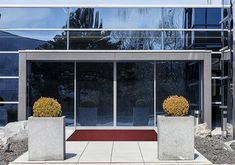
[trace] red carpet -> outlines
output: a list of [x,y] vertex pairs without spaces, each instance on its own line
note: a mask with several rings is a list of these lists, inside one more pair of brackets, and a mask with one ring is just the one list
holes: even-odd
[[66,140],[71,141],[157,141],[157,133],[153,130],[77,130]]

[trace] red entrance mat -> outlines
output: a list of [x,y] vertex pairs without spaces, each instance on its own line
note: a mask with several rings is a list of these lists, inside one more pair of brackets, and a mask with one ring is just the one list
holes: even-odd
[[157,133],[153,130],[77,130],[66,140],[69,141],[157,141]]

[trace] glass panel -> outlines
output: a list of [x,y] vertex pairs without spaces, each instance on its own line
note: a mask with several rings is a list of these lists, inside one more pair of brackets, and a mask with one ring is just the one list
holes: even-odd
[[0,24],[0,28],[65,28],[67,23],[68,13],[67,9],[63,8],[0,8],[1,18]]
[[3,126],[10,122],[18,121],[17,120],[17,105],[9,104],[5,104],[1,103],[0,106],[0,126]]
[[164,8],[163,11],[163,20],[162,18],[163,24],[163,28],[168,29],[181,29],[185,28],[185,9],[183,8]]
[[221,113],[221,108],[219,106],[221,105],[212,105],[212,125],[215,127],[221,127],[221,116],[222,118]]
[[117,29],[138,28],[160,28],[162,27],[161,22],[161,9],[159,8],[94,8],[72,8],[70,12],[70,28],[99,28],[104,29],[102,28],[108,29],[112,28],[113,29]]
[[209,31],[205,34],[207,34],[206,43],[207,41],[207,48],[214,48],[221,49],[222,43],[221,36],[222,36],[220,31]]
[[205,49],[206,47],[206,32],[204,31],[194,31],[196,32],[192,32],[193,42],[193,48],[196,49]]
[[0,100],[3,101],[18,101],[18,79],[0,79]]
[[66,117],[66,125],[73,125],[74,123],[74,63],[68,62],[31,62],[28,69],[29,74],[28,77],[29,88],[28,89],[28,109],[29,115],[32,115],[32,109],[34,102],[40,98],[41,97],[51,97],[57,99],[60,104],[61,104],[62,108],[63,115],[67,116]]
[[19,60],[18,58],[18,54],[1,54],[0,52],[0,76],[18,76],[18,64]]
[[222,97],[221,94],[221,80],[219,80],[213,79],[212,82],[212,101],[215,102],[221,102]]
[[200,104],[201,106],[200,99],[200,88],[201,84],[200,77],[200,63],[198,62],[185,62],[185,67],[184,69],[186,73],[186,97],[187,97],[190,104],[190,111],[193,116],[193,111],[197,110],[201,110]]
[[194,9],[194,24],[197,25],[205,25],[206,23],[206,9],[204,8],[198,8]]
[[154,70],[153,71],[154,66],[153,63],[143,62],[127,62],[123,63],[118,63],[117,66],[117,126],[146,126],[153,125],[153,82],[154,74],[153,76]]
[[221,59],[220,54],[212,54],[212,58],[213,56],[212,61],[212,76],[216,77],[217,76],[221,76],[221,60],[220,62]]
[[167,50],[180,50],[184,49],[185,44],[184,43],[184,32],[180,31],[165,31],[164,34],[164,49]]
[[67,33],[63,31],[0,31],[0,51],[15,51],[29,49],[56,49],[61,50],[66,49],[67,39]]
[[157,107],[157,114],[163,114],[164,112],[162,108],[162,104],[164,100],[168,97],[172,95],[179,95],[183,96],[189,101],[191,114],[195,110],[201,110],[200,107],[200,78],[199,73],[200,75],[199,66],[199,62],[181,62],[174,61],[170,62],[157,62],[156,67],[157,71],[156,76],[156,83],[157,91],[156,89]]
[[90,63],[77,63],[77,125],[84,126],[112,126],[113,124],[113,63],[94,63],[88,62]]
[[70,34],[70,49],[81,50],[157,50],[161,49],[161,32],[145,31],[111,31],[101,31],[87,32],[71,31]]
[[222,13],[221,9],[217,8],[213,8],[209,9],[208,7],[207,12],[207,24],[210,25],[218,25],[216,26],[220,25],[221,17],[221,11]]

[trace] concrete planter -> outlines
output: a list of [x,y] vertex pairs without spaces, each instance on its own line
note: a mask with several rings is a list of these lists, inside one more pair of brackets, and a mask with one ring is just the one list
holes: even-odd
[[83,126],[96,126],[97,122],[97,108],[95,107],[80,107],[79,110],[79,117],[78,115],[80,125]]
[[45,161],[60,160],[64,160],[65,156],[65,118],[64,116],[62,117],[29,117],[29,131],[28,146],[29,160],[34,161]]
[[161,160],[193,160],[194,158],[194,117],[192,116],[177,117],[165,116],[158,116],[157,118],[158,140],[158,158]]
[[133,125],[136,126],[147,126],[148,124],[148,120],[149,120],[148,116],[149,112],[149,108],[145,107],[134,107],[133,110]]

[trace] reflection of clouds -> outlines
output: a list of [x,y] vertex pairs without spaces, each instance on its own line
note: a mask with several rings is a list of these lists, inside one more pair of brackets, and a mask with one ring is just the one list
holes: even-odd
[[148,8],[142,9],[144,8],[116,8],[114,9],[100,8],[96,10],[99,11],[100,15],[100,19],[101,19],[103,24],[103,28],[158,28],[160,27],[161,19],[161,9],[156,9]]
[[[204,0],[175,0],[177,1],[169,0],[146,0],[148,1],[140,0],[125,0],[119,1],[121,0],[108,0],[110,1],[98,0],[95,1],[93,0],[46,0],[1,0],[1,3],[4,4],[17,5],[15,4],[24,5],[33,5],[31,4],[38,5],[56,5],[65,6],[70,5],[75,6],[75,5],[79,6],[80,5],[92,7],[90,6],[96,6],[107,5],[112,6],[119,5],[117,6],[123,5],[121,6],[137,5],[142,6],[146,5],[150,6],[157,5],[161,7],[161,6],[166,5],[191,5],[207,5],[208,3],[208,1]],[[221,5],[222,0],[211,0],[210,4],[211,3],[213,5]],[[229,4],[229,0],[225,0],[225,4]]]
[[0,23],[0,27],[3,28],[32,28],[51,27],[60,28],[64,26],[66,23],[67,16],[65,10],[66,9],[61,8],[57,9],[53,8],[3,8],[5,9],[0,9],[1,16]]
[[29,38],[36,39],[44,41],[52,40],[55,36],[62,33],[62,31],[6,31],[6,32],[16,35],[23,37]]

